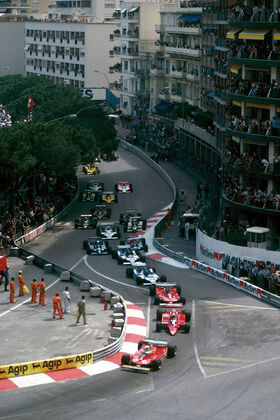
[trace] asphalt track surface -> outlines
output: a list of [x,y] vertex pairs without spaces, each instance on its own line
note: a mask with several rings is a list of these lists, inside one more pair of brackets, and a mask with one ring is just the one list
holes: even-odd
[[[179,333],[173,338],[164,333],[155,333],[155,318],[156,310],[145,288],[137,288],[134,282],[125,278],[125,267],[120,266],[108,256],[97,257],[88,256],[74,270],[117,291],[127,299],[141,306],[150,329],[149,337],[168,340],[178,347],[177,357],[164,361],[161,371],[147,374],[140,374],[118,370],[104,374],[82,379],[1,392],[0,419],[49,419],[55,417],[59,419],[146,419],[164,420],[172,418],[179,419],[279,419],[279,405],[278,392],[280,381],[279,331],[280,327],[279,311],[229,286],[196,272],[152,261],[159,274],[166,274],[169,281],[174,281],[182,286],[182,294],[187,297],[187,309],[192,309],[192,325],[190,334]],[[117,219],[121,210],[135,208],[147,218],[168,204],[172,197],[171,192],[160,177],[141,160],[127,151],[119,150],[120,158],[117,162],[100,164],[102,172],[98,178],[105,182],[105,189],[111,189],[114,183],[120,180],[128,180],[133,183],[134,190],[133,194],[119,197],[119,203],[112,206],[112,219]],[[83,257],[82,240],[89,236],[87,231],[75,232],[71,224],[75,215],[86,212],[90,207],[90,203],[78,203],[64,223],[47,232],[29,245],[35,252],[66,267],[71,267]],[[83,183],[90,178],[84,178]]]

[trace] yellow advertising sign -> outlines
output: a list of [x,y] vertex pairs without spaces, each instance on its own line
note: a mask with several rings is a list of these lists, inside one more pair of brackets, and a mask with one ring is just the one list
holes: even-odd
[[82,366],[87,365],[93,363],[94,359],[93,352],[76,355],[39,361],[25,363],[0,366],[0,379],[12,377],[21,376],[39,373],[46,372],[61,370]]

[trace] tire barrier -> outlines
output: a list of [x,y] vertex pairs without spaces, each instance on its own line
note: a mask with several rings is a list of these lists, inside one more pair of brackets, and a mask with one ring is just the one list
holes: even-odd
[[[163,254],[172,258],[184,264],[190,268],[210,276],[218,280],[228,284],[257,298],[276,307],[280,307],[280,296],[278,296],[237,277],[228,274],[223,271],[177,253],[167,248],[159,243],[156,238],[160,235],[165,226],[166,220],[166,216],[156,224],[154,232],[153,244],[157,250]],[[175,209],[177,193],[176,188],[173,182],[163,169],[141,150],[123,140],[120,140],[120,144],[126,149],[132,152],[144,160],[147,164],[158,172],[166,181],[173,192],[173,202],[170,208],[172,212]]]

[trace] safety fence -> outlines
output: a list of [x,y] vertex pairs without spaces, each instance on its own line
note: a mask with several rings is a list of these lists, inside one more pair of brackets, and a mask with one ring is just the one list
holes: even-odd
[[[280,297],[248,282],[243,279],[231,275],[223,271],[201,262],[187,257],[171,250],[159,243],[159,242],[156,238],[160,236],[160,232],[164,229],[168,218],[165,216],[155,225],[154,232],[153,244],[158,251],[184,264],[191,269],[198,271],[230,285],[238,289],[250,294],[259,299],[276,307],[280,307]],[[173,192],[173,202],[171,205],[171,211],[174,211],[177,202],[176,198],[177,194],[176,188],[173,182],[163,169],[141,150],[134,146],[122,140],[121,141],[121,146],[129,150],[143,159],[147,164],[158,172],[167,182],[167,183]]]

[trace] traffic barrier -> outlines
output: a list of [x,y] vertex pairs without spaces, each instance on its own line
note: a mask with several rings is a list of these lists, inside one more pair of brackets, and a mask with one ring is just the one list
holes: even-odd
[[69,271],[63,271],[60,275],[60,280],[63,281],[69,281],[71,280],[70,273]]
[[52,273],[52,268],[53,270],[52,264],[45,264],[44,267],[44,272],[45,274],[49,274]]
[[101,287],[97,286],[93,286],[91,287],[90,288],[90,293],[92,297],[100,297],[101,295],[102,290]]
[[90,284],[89,280],[83,280],[80,284],[80,291],[90,291],[91,284]]
[[25,264],[28,265],[32,265],[34,261],[34,257],[33,255],[29,255],[26,257]]

